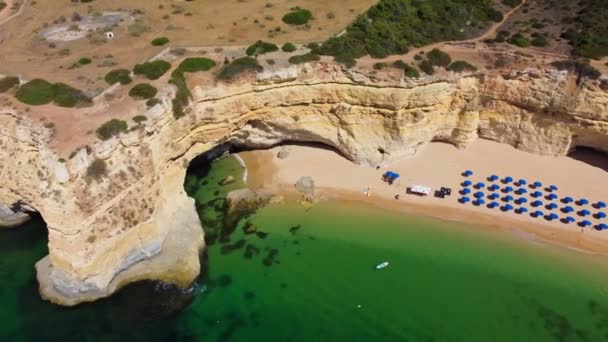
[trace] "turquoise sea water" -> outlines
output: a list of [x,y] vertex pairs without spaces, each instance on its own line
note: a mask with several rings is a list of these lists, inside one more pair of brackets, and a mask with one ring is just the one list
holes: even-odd
[[[44,225],[40,222],[32,222],[18,230],[0,232],[0,274],[3,284],[0,293],[0,341],[36,340],[266,341],[608,341],[608,265],[605,260],[562,249],[531,243],[516,237],[465,225],[403,215],[347,202],[325,202],[308,209],[289,202],[270,206],[243,218],[234,226],[222,214],[223,198],[228,191],[244,186],[239,182],[225,187],[217,184],[226,174],[239,176],[242,171],[233,158],[227,158],[190,171],[185,188],[197,201],[197,209],[206,229],[209,245],[204,273],[194,288],[195,296],[180,296],[170,289],[153,283],[130,286],[110,299],[73,308],[62,308],[43,302],[37,294],[33,264],[46,253]],[[391,263],[386,269],[375,270],[374,265],[386,260]],[[246,234],[244,227],[256,226],[256,233]],[[184,309],[175,311],[185,303],[190,303]]]

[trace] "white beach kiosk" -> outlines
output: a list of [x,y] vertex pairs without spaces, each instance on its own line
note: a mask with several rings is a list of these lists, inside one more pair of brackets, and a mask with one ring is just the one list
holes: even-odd
[[413,185],[409,188],[410,192],[410,193],[415,194],[421,196],[427,196],[431,194],[431,188],[426,186],[420,185]]

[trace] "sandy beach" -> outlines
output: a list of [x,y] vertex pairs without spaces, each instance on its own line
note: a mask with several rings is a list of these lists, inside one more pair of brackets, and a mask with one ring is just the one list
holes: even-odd
[[[608,232],[587,228],[582,228],[575,223],[565,224],[558,220],[550,221],[525,214],[519,214],[458,202],[460,185],[465,178],[460,174],[465,170],[474,170],[474,175],[468,178],[474,183],[481,181],[490,184],[485,178],[493,173],[502,178],[510,176],[517,180],[524,177],[528,182],[541,181],[544,187],[553,184],[560,188],[555,192],[560,199],[568,195],[575,199],[586,198],[592,203],[608,200],[608,158],[590,151],[579,151],[568,157],[543,157],[518,150],[510,146],[480,139],[465,150],[460,150],[449,144],[431,143],[415,157],[376,169],[354,164],[331,149],[297,145],[281,146],[268,150],[253,151],[240,153],[248,168],[248,186],[255,189],[264,189],[276,192],[294,193],[293,185],[302,175],[314,178],[318,198],[325,197],[367,202],[373,205],[388,209],[474,224],[484,228],[499,229],[539,242],[548,242],[552,244],[587,252],[608,255]],[[426,185],[434,190],[443,187],[453,188],[453,195],[442,199],[431,196],[423,197],[406,194],[406,188],[414,184]],[[382,182],[381,175],[388,170],[399,173],[401,177],[392,185]],[[582,217],[575,213],[570,213],[579,221],[586,219],[595,225],[608,220],[600,220],[590,216]],[[585,207],[593,213],[598,211],[590,206],[570,204],[577,211]],[[289,151],[288,157],[283,159],[277,158],[277,153],[282,150]],[[370,198],[364,195],[364,190],[369,185],[372,190]],[[568,215],[554,209],[560,218]],[[544,208],[537,208],[546,213],[551,212]],[[561,208],[564,204],[556,200],[557,205]],[[525,206],[534,211],[529,202]],[[510,193],[515,198],[523,196]],[[506,185],[496,181],[502,188]],[[528,194],[523,197],[533,200]],[[540,199],[546,204],[551,201]],[[399,193],[399,200],[394,198]],[[535,191],[527,187],[529,192]]]

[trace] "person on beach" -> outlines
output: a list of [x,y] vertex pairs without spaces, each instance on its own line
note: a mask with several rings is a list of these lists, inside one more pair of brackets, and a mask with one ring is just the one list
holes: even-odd
[[396,196],[395,194],[395,199],[398,200],[399,200],[400,196],[398,193]]

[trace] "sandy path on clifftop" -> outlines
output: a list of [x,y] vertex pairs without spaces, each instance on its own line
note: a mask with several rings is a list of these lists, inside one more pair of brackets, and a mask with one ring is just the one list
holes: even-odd
[[[546,157],[530,154],[495,142],[480,139],[465,150],[459,150],[448,144],[432,143],[418,153],[415,157],[380,168],[357,166],[331,150],[300,146],[288,146],[289,156],[285,159],[276,158],[276,154],[283,146],[267,150],[240,153],[249,166],[249,186],[256,188],[260,187],[275,191],[293,191],[293,185],[301,176],[312,176],[321,196],[362,201],[385,208],[446,219],[467,222],[515,233],[534,240],[546,241],[570,248],[608,255],[608,231],[598,231],[588,228],[582,232],[579,226],[555,221],[551,222],[513,213],[504,213],[498,210],[457,203],[460,182],[464,179],[460,174],[464,169],[471,169],[476,173],[471,179],[474,183],[481,181],[490,184],[484,178],[494,173],[502,177],[511,176],[516,180],[522,178],[532,181],[540,180],[545,185],[554,184],[559,187],[558,196],[571,196],[577,199],[584,197],[591,201],[608,200],[608,159],[585,151],[574,154],[577,159],[568,157]],[[444,186],[453,188],[453,195],[444,199],[406,195],[405,188],[413,184],[427,185],[435,189]],[[381,181],[381,175],[388,170],[399,172],[401,177],[392,187]],[[364,198],[363,191],[367,185],[372,186],[372,197]],[[594,225],[602,221],[588,216]],[[570,215],[580,220],[584,219],[574,213]],[[400,194],[400,200],[394,200],[395,194]],[[555,201],[561,208],[564,204]],[[510,193],[516,198],[521,196]],[[598,211],[587,206],[593,212]],[[559,212],[560,217],[567,216]],[[575,209],[581,208],[572,204]]]

